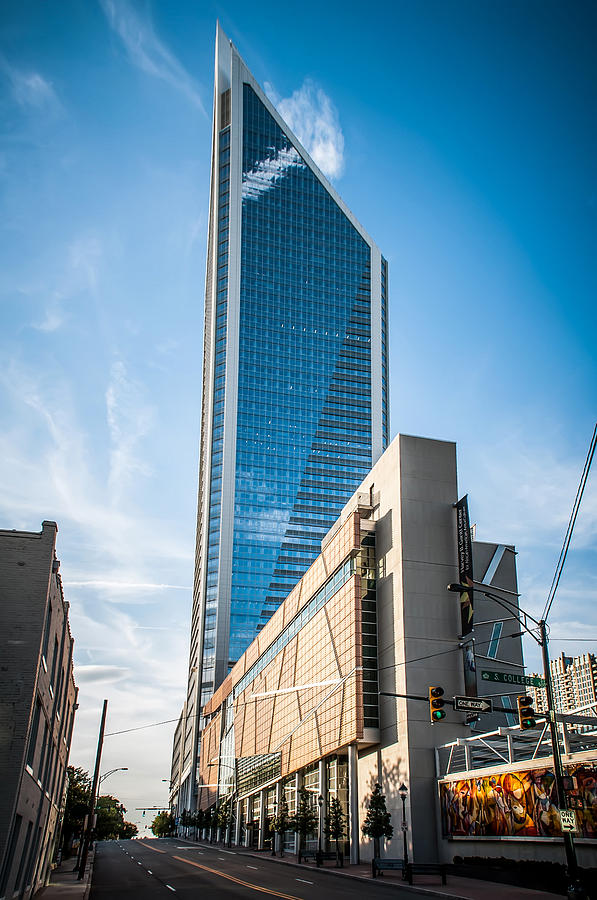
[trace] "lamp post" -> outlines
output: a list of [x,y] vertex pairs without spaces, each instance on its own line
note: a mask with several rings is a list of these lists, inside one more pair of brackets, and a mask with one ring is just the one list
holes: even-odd
[[128,767],[119,767],[108,771],[101,776],[99,780],[99,785],[101,785],[103,781],[113,774],[118,771],[128,771]]
[[[509,598],[497,595],[484,589],[479,583],[473,581],[473,590],[481,593],[501,606],[512,615],[541,648],[547,704],[547,715],[550,731],[558,808],[563,810],[567,809],[566,793],[564,787],[564,774],[557,728],[556,714],[548,650],[547,624],[544,619],[537,620],[527,612],[520,609],[519,605]],[[578,865],[574,841],[571,832],[563,832],[563,838],[569,882],[567,893],[568,900],[585,900],[586,893],[578,875]],[[467,586],[456,583],[447,585],[448,591],[460,593],[471,589]],[[528,625],[527,620],[532,621],[534,628]]]
[[319,817],[318,840],[318,851],[321,856],[322,850],[322,842],[323,820],[323,808],[324,800],[322,795],[320,794],[317,799],[319,810]]
[[404,870],[408,864],[408,854],[407,831],[406,808],[406,800],[408,793],[408,788],[403,782],[398,789],[402,803],[402,821],[401,825],[403,834],[403,854]]

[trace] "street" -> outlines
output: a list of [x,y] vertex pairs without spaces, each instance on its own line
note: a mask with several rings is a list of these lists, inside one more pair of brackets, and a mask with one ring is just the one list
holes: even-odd
[[[265,855],[257,857],[216,846],[189,844],[174,839],[101,842],[97,844],[90,900],[123,900],[133,898],[163,898],[174,893],[183,898],[197,898],[199,890],[202,899],[241,898],[245,900],[255,900],[257,894],[293,900],[313,900],[313,896],[325,896],[327,900],[361,900],[365,892],[368,898],[388,897],[387,889],[372,882],[366,885],[361,881],[319,872],[314,866],[297,867],[280,863]],[[394,896],[405,897],[410,893],[396,884]]]

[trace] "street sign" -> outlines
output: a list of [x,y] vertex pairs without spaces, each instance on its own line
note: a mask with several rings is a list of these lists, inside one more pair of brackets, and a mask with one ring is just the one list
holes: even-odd
[[576,811],[569,809],[561,809],[560,814],[561,826],[562,832],[576,832],[577,828]]
[[486,670],[482,670],[481,673],[482,680],[498,683],[517,685],[529,685],[537,687],[545,687],[545,680],[539,677],[522,675],[511,673]]
[[454,709],[457,710],[470,712],[471,711],[479,713],[488,713],[493,711],[493,703],[491,699],[484,698],[462,697],[454,697]]

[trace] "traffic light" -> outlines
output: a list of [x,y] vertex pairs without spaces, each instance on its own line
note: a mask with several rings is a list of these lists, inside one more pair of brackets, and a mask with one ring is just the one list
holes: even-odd
[[521,730],[531,729],[536,727],[535,712],[533,708],[533,699],[527,695],[517,696],[517,702],[519,722]]
[[431,723],[435,723],[441,721],[446,717],[446,713],[443,708],[444,704],[444,700],[442,698],[444,694],[444,688],[437,686],[429,686],[429,710]]

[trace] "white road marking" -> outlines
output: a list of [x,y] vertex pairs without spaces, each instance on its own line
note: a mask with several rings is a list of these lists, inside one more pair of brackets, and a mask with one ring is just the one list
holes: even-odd
[[166,887],[170,890],[174,892],[176,892],[176,890],[171,886],[167,884],[166,883]]
[[153,874],[151,870],[147,870],[149,875],[152,875]]
[[225,861],[225,858],[223,857],[218,857],[219,860]]
[[299,882],[305,883],[311,885],[315,884],[314,883],[303,879],[296,878],[295,880]]
[[258,868],[258,867],[247,865],[247,868],[253,869],[257,870]]

